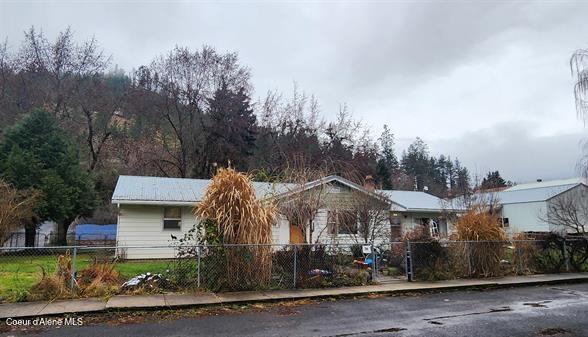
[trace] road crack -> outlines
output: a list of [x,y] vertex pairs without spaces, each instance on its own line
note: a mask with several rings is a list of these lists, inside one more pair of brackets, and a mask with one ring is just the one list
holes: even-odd
[[[480,315],[495,313],[512,311],[513,310],[509,307],[503,307],[499,308],[493,308],[487,311],[480,312],[476,312],[460,314],[443,316],[439,316],[430,318],[424,318],[425,321],[436,321],[442,319],[447,319],[452,318],[469,316]],[[431,324],[435,324],[437,323],[433,323]]]

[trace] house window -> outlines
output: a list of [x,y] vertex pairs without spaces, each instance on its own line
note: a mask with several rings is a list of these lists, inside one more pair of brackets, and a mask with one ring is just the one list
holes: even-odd
[[329,211],[328,214],[327,224],[329,233],[334,235],[343,234],[358,234],[358,223],[357,214],[352,211]]
[[393,217],[390,217],[391,235],[392,240],[393,239],[397,239],[401,237],[402,233],[401,221],[401,217],[399,216],[391,216]]
[[357,234],[358,232],[357,213],[350,211],[339,211],[338,214],[338,234]]
[[501,226],[504,228],[508,228],[509,226],[509,218],[502,218],[501,221]]
[[181,207],[164,207],[163,228],[165,230],[181,230]]

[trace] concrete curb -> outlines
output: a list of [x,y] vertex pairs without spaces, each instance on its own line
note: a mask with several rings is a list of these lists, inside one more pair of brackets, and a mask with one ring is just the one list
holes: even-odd
[[183,308],[209,306],[237,303],[271,302],[317,298],[346,298],[376,294],[400,294],[414,292],[435,292],[448,290],[501,288],[550,284],[581,282],[588,282],[588,273],[572,274],[538,275],[492,279],[470,280],[456,280],[432,282],[406,282],[395,284],[386,284],[354,287],[265,291],[233,292],[229,293],[169,294],[142,295],[138,296],[128,295],[121,295],[115,296],[106,301],[97,298],[67,300],[51,302],[35,302],[4,304],[0,306],[0,319],[35,317],[49,315],[94,313],[105,311],[117,311]]

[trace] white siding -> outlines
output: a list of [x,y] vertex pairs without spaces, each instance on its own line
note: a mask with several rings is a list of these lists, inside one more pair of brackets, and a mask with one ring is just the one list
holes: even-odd
[[[588,205],[588,186],[584,185],[579,185],[574,188],[560,194],[561,195],[556,196],[548,201],[546,207],[550,207],[554,207],[557,215],[561,210],[563,205],[567,205],[567,202],[574,200],[574,204],[576,208],[576,215],[579,219],[579,223],[588,223],[586,209],[580,205]],[[575,233],[576,231],[574,227],[566,228],[550,223],[550,230],[553,231],[562,233],[566,231],[570,233]],[[545,218],[548,218],[544,215],[541,215]],[[563,199],[561,203],[559,199]],[[548,208],[545,210],[548,211]]]
[[[163,230],[163,206],[133,205],[121,205],[119,211],[119,216],[117,243],[121,246],[168,246],[171,242],[171,235],[181,238],[187,232],[195,225],[196,219],[192,214],[192,209],[189,207],[182,207],[182,215],[181,230]],[[144,249],[136,248],[127,248],[125,253],[127,258],[131,259],[146,258],[169,258],[175,255],[174,248],[157,248]]]
[[509,218],[509,226],[506,230],[510,233],[514,233],[526,231],[549,231],[550,227],[548,223],[542,222],[539,218],[545,215],[547,204],[545,201],[539,201],[537,202],[504,204],[502,210],[502,218]]
[[[313,235],[313,242],[328,243],[351,244],[360,244],[364,242],[362,236],[357,234],[340,234],[334,235],[329,233],[327,225],[328,210],[324,209],[319,211],[314,221],[315,227],[315,231]],[[379,244],[389,240],[390,232],[389,221],[385,220],[380,234],[375,239],[375,243]]]
[[272,227],[272,240],[274,244],[289,244],[289,239],[290,234],[288,221],[282,216],[279,216],[278,219],[277,224]]
[[[124,253],[128,259],[153,258],[173,258],[176,252],[170,246],[172,234],[180,238],[195,225],[197,219],[193,216],[191,207],[182,207],[182,223],[180,231],[168,230],[163,230],[163,206],[143,205],[121,205],[119,211],[117,234],[117,241],[119,246],[163,246],[159,248],[127,248]],[[312,242],[350,244],[363,242],[359,235],[340,234],[336,236],[329,234],[327,227],[328,209],[321,209],[314,220],[315,229],[313,235]],[[290,240],[290,231],[288,222],[283,216],[279,216],[277,225],[272,227],[272,238],[274,244],[288,244]],[[439,213],[399,213],[403,232],[411,229],[420,224],[418,217],[440,217]],[[376,240],[376,244],[388,241],[390,237],[390,227],[387,219],[382,232]]]

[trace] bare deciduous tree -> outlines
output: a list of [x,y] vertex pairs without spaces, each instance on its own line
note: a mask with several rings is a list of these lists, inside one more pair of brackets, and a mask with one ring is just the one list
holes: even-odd
[[390,238],[390,203],[387,197],[382,194],[374,192],[369,194],[362,191],[353,190],[351,199],[349,205],[349,211],[353,213],[356,217],[357,224],[357,231],[347,231],[352,232],[351,236],[356,243],[372,243],[379,239],[385,240]]
[[150,96],[156,113],[163,122],[160,126],[161,134],[161,145],[165,154],[158,165],[166,176],[202,176],[208,173],[210,164],[214,159],[206,147],[205,116],[209,103],[217,89],[224,85],[234,92],[244,89],[247,94],[251,90],[249,69],[238,64],[238,53],[219,54],[212,47],[206,46],[194,52],[186,48],[176,47],[169,54],[159,57],[148,67],[142,67],[135,74],[137,84],[147,92],[140,97]]
[[544,222],[554,226],[555,231],[571,234],[586,235],[588,228],[588,197],[588,187],[580,186],[561,195],[557,196],[549,201],[547,208],[544,214],[540,215],[539,219]]
[[8,184],[1,180],[0,181],[0,245],[2,245],[11,233],[16,230],[26,222],[29,222],[34,216],[34,208],[36,200],[36,193],[29,193],[28,195],[17,190]]
[[[308,240],[308,243],[313,243],[313,238],[315,230],[315,225],[314,221],[320,209],[325,208],[325,201],[326,188],[325,184],[320,183],[320,180],[326,177],[325,170],[310,168],[302,159],[291,163],[290,168],[284,171],[285,179],[283,180],[290,183],[285,197],[280,199],[278,206],[279,213],[286,218],[290,226],[294,226],[300,230],[305,241]],[[316,182],[316,184],[311,183]]]
[[[575,78],[574,91],[574,95],[577,115],[582,118],[585,125],[588,114],[588,49],[580,49],[574,52],[570,60],[570,67],[572,74]],[[583,152],[584,154],[578,164],[578,168],[584,177],[588,177],[588,142],[585,142]]]

